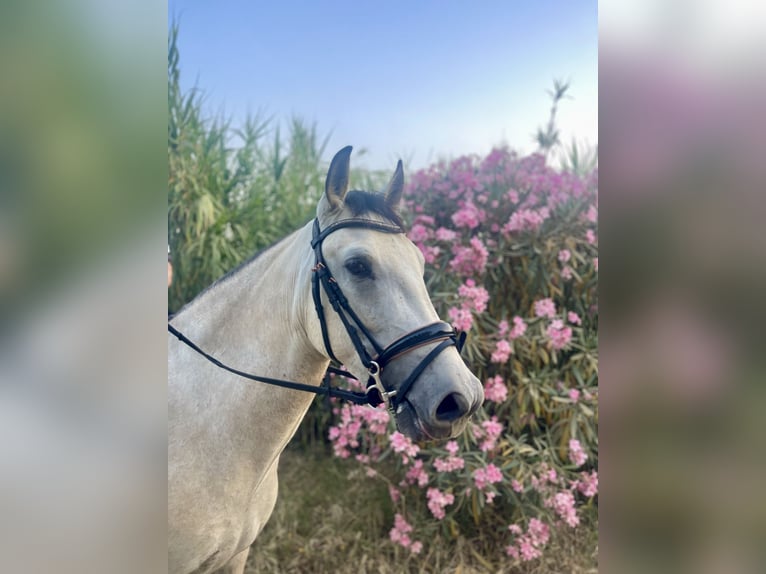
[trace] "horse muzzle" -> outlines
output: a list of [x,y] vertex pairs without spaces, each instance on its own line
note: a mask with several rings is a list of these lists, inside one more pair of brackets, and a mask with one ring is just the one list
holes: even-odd
[[454,438],[463,432],[469,420],[483,402],[483,393],[478,397],[470,398],[463,393],[451,392],[440,401],[429,402],[425,406],[430,413],[421,415],[410,400],[406,400],[400,403],[394,414],[396,425],[400,432],[415,441],[434,441]]

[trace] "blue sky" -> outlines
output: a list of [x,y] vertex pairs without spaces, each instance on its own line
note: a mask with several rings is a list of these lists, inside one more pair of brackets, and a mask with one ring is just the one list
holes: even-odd
[[369,150],[367,156],[351,160],[370,168],[390,168],[400,156],[414,167],[422,167],[440,158],[472,153],[486,154],[493,146],[504,142],[522,152],[534,151],[532,137],[537,127],[547,121],[550,102],[546,93],[555,78],[571,80],[571,97],[560,106],[559,123],[564,138],[597,143],[597,1],[531,0],[423,1],[241,1],[169,0],[169,21],[179,20],[182,82],[186,89],[196,84],[206,93],[206,104],[212,112],[223,112],[237,123],[258,109],[281,120],[294,114],[316,123],[321,134],[331,133],[327,155],[348,144]]

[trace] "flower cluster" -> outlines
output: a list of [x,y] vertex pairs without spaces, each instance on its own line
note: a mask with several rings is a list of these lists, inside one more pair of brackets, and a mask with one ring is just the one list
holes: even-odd
[[412,440],[398,431],[397,431],[389,435],[390,443],[395,453],[402,453],[402,461],[405,465],[410,461],[410,457],[414,457],[418,454],[420,447],[412,442]]
[[484,388],[485,400],[499,403],[503,403],[507,399],[508,393],[508,389],[506,384],[502,377],[498,375],[487,380]]
[[390,418],[389,412],[384,409],[372,409],[359,405],[344,404],[339,408],[334,409],[334,413],[338,418],[337,423],[329,429],[328,436],[333,445],[334,454],[341,458],[348,458],[351,454],[351,450],[360,447],[360,438],[363,426],[367,432],[376,435],[387,435]]
[[445,517],[445,513],[444,508],[454,502],[454,495],[450,493],[444,493],[435,488],[429,488],[427,491],[426,496],[428,500],[428,507],[434,517],[440,520]]
[[443,458],[436,458],[433,463],[434,468],[439,472],[448,472],[460,470],[465,467],[465,461],[462,457],[456,456],[459,450],[458,444],[454,440],[448,442],[445,447],[448,453],[448,456]]
[[495,344],[494,350],[490,358],[490,362],[503,364],[507,362],[513,352],[512,341],[521,337],[526,333],[527,328],[527,324],[521,317],[515,316],[513,319],[513,326],[509,331],[509,326],[506,320],[501,321],[498,327],[498,340]]
[[502,423],[498,422],[497,416],[492,416],[491,419],[483,421],[480,426],[474,425],[472,427],[472,431],[475,438],[479,443],[479,447],[482,452],[487,452],[493,450],[504,428]]
[[586,461],[588,457],[586,453],[584,452],[580,443],[577,439],[571,439],[569,442],[569,457],[572,462],[578,467],[583,465]]
[[551,322],[546,331],[551,343],[552,348],[558,350],[563,349],[570,343],[572,336],[572,328],[564,325],[562,320],[556,319]]
[[403,515],[396,513],[394,520],[394,526],[390,531],[389,536],[392,542],[399,544],[405,548],[409,548],[413,554],[418,554],[422,549],[422,542],[418,541],[411,541],[409,534],[414,528],[401,516]]
[[498,538],[496,523],[510,524],[497,544],[504,560],[530,561],[540,558],[559,529],[582,528],[596,515],[598,490],[598,380],[597,365],[598,293],[598,230],[597,171],[585,176],[553,169],[539,153],[522,158],[505,148],[497,148],[485,157],[468,156],[437,164],[412,174],[403,199],[411,215],[408,236],[425,256],[427,281],[436,310],[459,330],[470,332],[462,354],[484,385],[485,403],[463,435],[444,444],[417,445],[395,429],[386,410],[336,404],[329,436],[336,456],[358,460],[371,480],[385,480],[395,512],[391,542],[416,554],[424,550],[422,542],[437,532],[454,537],[461,524],[488,525],[481,535]]
[[575,508],[575,499],[573,493],[569,491],[560,491],[543,503],[547,506],[552,507],[562,520],[571,527],[577,526],[580,520]]
[[[458,244],[454,244],[451,250],[453,257],[449,262],[449,266],[452,271],[464,276],[479,275],[483,274],[487,264],[489,253],[484,243],[477,237],[472,237],[467,246]],[[433,251],[424,251],[424,255],[428,256]]]
[[494,464],[490,463],[485,467],[476,469],[473,474],[474,480],[478,489],[483,491],[488,485],[501,482],[503,478],[502,472]]
[[542,555],[542,550],[546,545],[550,537],[550,530],[548,526],[536,518],[531,518],[526,533],[516,524],[509,525],[508,529],[517,537],[514,543],[506,547],[506,551],[509,556],[524,561],[528,561],[538,558]]

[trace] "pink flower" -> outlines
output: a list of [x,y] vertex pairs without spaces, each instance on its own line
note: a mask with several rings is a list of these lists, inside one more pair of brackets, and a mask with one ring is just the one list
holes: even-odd
[[562,249],[564,250],[560,250],[558,256],[558,260],[562,263],[566,263],[570,260],[571,256],[571,252],[566,249]]
[[501,403],[506,400],[508,393],[507,387],[501,376],[496,376],[486,381],[484,390],[485,400]]
[[486,213],[478,208],[472,202],[465,202],[458,211],[451,216],[452,220],[456,228],[464,227],[470,229],[476,228],[486,218]]
[[527,326],[523,319],[517,316],[512,319],[514,324],[514,325],[509,334],[509,339],[513,340],[524,335],[525,331],[526,333]]
[[497,417],[493,415],[491,419],[481,423],[481,436],[485,437],[485,439],[480,445],[480,450],[483,452],[487,452],[495,448],[498,439],[504,428],[502,423],[498,422]]
[[426,215],[418,215],[414,220],[414,224],[419,224],[423,225],[427,227],[432,227],[435,225],[435,221],[434,217]]
[[596,243],[596,236],[593,230],[589,228],[586,232],[586,239],[588,243],[592,245]]
[[522,493],[523,491],[523,486],[518,480],[514,479],[511,482],[511,487],[514,491],[518,493]]
[[570,389],[568,393],[568,395],[571,401],[575,403],[579,401],[580,395],[580,391],[577,389]]
[[416,460],[406,474],[405,479],[409,485],[416,484],[422,488],[428,483],[429,477],[427,473],[423,468],[423,460]]
[[367,425],[370,431],[375,434],[381,434],[387,432],[387,424],[390,416],[383,410],[370,409],[357,405],[343,405],[338,412],[340,420],[337,424],[329,429],[328,436],[332,443],[335,456],[342,458],[347,458],[351,456],[351,449],[359,448],[359,438],[363,424]]
[[535,302],[534,306],[535,310],[535,315],[538,317],[546,317],[553,318],[556,313],[556,307],[554,303],[551,298],[546,298]]
[[567,315],[567,320],[571,323],[577,325],[581,325],[581,320],[577,313],[570,311]]
[[402,453],[402,460],[405,465],[409,462],[409,457],[413,457],[417,455],[420,449],[418,445],[413,444],[411,440],[400,432],[396,431],[389,436],[389,439],[395,453]]
[[576,513],[574,495],[568,491],[564,491],[556,494],[552,497],[544,501],[544,505],[548,507],[552,507],[562,520],[571,527],[576,527],[579,523],[579,518]]
[[463,458],[454,456],[450,456],[445,458],[438,458],[434,460],[434,468],[439,472],[449,472],[463,469],[465,465],[465,462]]
[[598,492],[598,472],[593,471],[589,474],[584,472],[580,474],[583,479],[577,482],[577,489],[585,496],[589,498],[595,496]]
[[549,210],[544,207],[538,210],[522,209],[513,213],[507,223],[503,226],[502,231],[506,234],[521,231],[536,231],[549,216]]
[[501,482],[503,478],[501,470],[493,464],[491,463],[484,468],[479,468],[474,471],[473,475],[476,486],[479,490],[483,490],[490,484]]
[[477,287],[473,279],[468,279],[464,284],[459,287],[458,292],[460,296],[464,298],[463,308],[472,309],[479,313],[485,312],[489,298],[489,293],[484,287]]
[[421,243],[427,241],[430,237],[430,230],[423,225],[418,223],[412,226],[408,234],[409,239],[414,243]]
[[540,557],[542,554],[541,550],[547,543],[550,537],[550,532],[549,527],[537,518],[532,518],[528,525],[527,532],[523,535],[521,528],[516,525],[509,526],[509,530],[518,537],[516,543],[505,548],[508,555],[523,561],[529,561]]
[[453,258],[450,262],[450,269],[463,275],[482,274],[485,270],[489,254],[486,247],[478,237],[474,237],[469,240],[470,247],[463,246],[458,244],[452,247]]
[[576,466],[580,466],[584,464],[587,459],[587,455],[582,448],[580,442],[576,439],[570,439],[569,444],[569,458]]
[[456,441],[452,440],[451,440],[446,443],[445,448],[450,455],[454,455],[458,452],[459,448],[459,447]]
[[495,350],[492,354],[490,360],[491,362],[503,364],[507,362],[512,352],[512,348],[510,344],[507,340],[504,339],[497,342]]
[[529,561],[539,557],[543,554],[537,549],[534,546],[530,541],[526,539],[522,539],[519,544],[519,548],[521,557],[523,561]]
[[537,547],[544,546],[548,542],[550,534],[549,527],[536,518],[532,518],[529,523],[528,528],[528,532],[533,543]]
[[444,508],[454,502],[454,495],[450,493],[444,493],[435,488],[429,488],[426,495],[428,500],[428,507],[434,517],[440,520],[444,518],[446,514]]
[[421,541],[416,541],[411,544],[410,549],[411,553],[414,554],[419,554],[422,550],[423,546]]
[[506,320],[502,320],[498,325],[498,337],[500,338],[504,338],[506,334],[507,334],[509,329],[509,325],[507,321]]
[[587,220],[593,223],[596,223],[598,218],[598,212],[595,206],[590,206],[589,208],[586,216]]
[[572,267],[566,266],[562,269],[561,273],[561,277],[566,281],[567,281],[571,280],[573,276],[573,272],[571,268]]
[[470,310],[463,308],[452,307],[448,310],[448,314],[454,328],[459,331],[469,331],[473,325],[473,318]]
[[448,229],[444,227],[441,227],[436,230],[435,235],[436,239],[440,241],[450,242],[454,241],[457,237],[457,233],[455,231]]
[[390,530],[389,535],[392,542],[397,543],[406,548],[410,546],[411,542],[408,533],[412,531],[412,526],[406,522],[406,521],[398,512],[395,516],[395,522],[394,527]]
[[389,495],[392,502],[395,503],[399,501],[401,495],[400,491],[396,488],[392,486],[389,486]]
[[433,264],[441,253],[441,248],[438,246],[426,245],[422,243],[416,243],[417,247],[420,249],[423,254],[426,264]]
[[551,342],[552,347],[557,350],[565,348],[571,340],[572,336],[572,331],[571,327],[564,327],[562,321],[557,319],[551,322],[546,332]]

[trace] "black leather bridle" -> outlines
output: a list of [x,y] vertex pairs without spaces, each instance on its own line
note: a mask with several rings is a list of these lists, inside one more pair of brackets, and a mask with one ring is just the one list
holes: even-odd
[[[378,343],[353,310],[327,265],[322,252],[322,243],[331,233],[344,228],[360,228],[395,234],[405,233],[400,226],[364,219],[347,219],[334,223],[322,231],[317,218],[313,225],[313,236],[311,244],[315,254],[315,262],[312,279],[312,293],[316,310],[320,323],[324,345],[329,356],[334,363],[340,364],[331,347],[320,292],[320,282],[324,289],[329,302],[343,324],[362,363],[368,371],[367,395],[369,404],[376,406],[382,402],[390,410],[395,411],[422,372],[446,348],[453,345],[461,351],[466,334],[458,334],[447,322],[436,322],[417,329],[399,338],[385,348]],[[390,389],[382,382],[381,375],[384,368],[393,360],[417,348],[435,342],[440,342],[417,366],[398,389]],[[374,359],[361,339],[359,329],[372,346],[376,354]]]
[[[448,323],[440,321],[419,328],[399,338],[384,348],[377,341],[354,312],[327,264],[322,253],[322,244],[325,238],[337,230],[345,228],[362,228],[392,234],[405,233],[401,226],[365,219],[357,218],[342,220],[331,225],[324,230],[320,230],[318,219],[314,219],[312,245],[315,256],[315,263],[312,269],[312,295],[321,330],[324,345],[328,355],[336,366],[328,368],[328,373],[336,373],[352,378],[356,377],[336,367],[341,363],[332,351],[321,295],[321,285],[333,310],[337,313],[353,344],[361,362],[368,371],[369,376],[365,394],[331,387],[327,384],[319,387],[249,374],[230,367],[205,352],[168,323],[168,330],[182,342],[221,368],[245,378],[277,386],[336,397],[359,404],[368,404],[374,406],[384,403],[390,411],[395,412],[426,367],[445,349],[454,345],[460,353],[465,339],[465,333],[458,334]],[[381,376],[384,369],[389,363],[401,356],[422,346],[439,342],[420,362],[398,389],[389,388],[383,382]],[[360,330],[374,350],[375,356],[371,355],[360,335]]]

